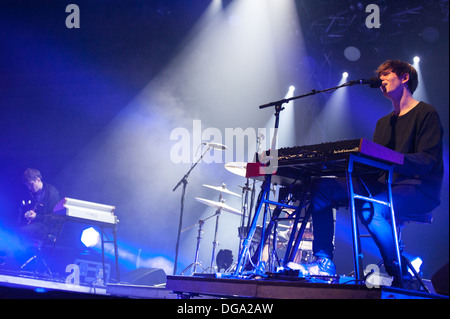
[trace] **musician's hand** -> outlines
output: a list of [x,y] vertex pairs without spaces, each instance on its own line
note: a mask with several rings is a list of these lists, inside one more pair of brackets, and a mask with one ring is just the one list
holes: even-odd
[[27,211],[24,216],[26,216],[24,217],[30,221],[34,220],[36,217],[36,213],[32,210],[28,211]]

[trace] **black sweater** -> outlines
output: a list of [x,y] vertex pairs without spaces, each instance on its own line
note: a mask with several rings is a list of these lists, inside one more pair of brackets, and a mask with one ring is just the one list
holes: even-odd
[[395,167],[394,183],[409,184],[417,185],[420,189],[434,200],[438,205],[440,202],[440,194],[442,183],[444,170],[443,163],[443,146],[442,142],[443,134],[443,130],[438,113],[431,105],[420,101],[416,106],[407,113],[401,116],[396,116],[393,112],[385,116],[378,120],[373,137],[373,141],[379,144],[399,152],[405,155],[404,164]]
[[44,195],[40,201],[37,201],[36,196],[32,194],[32,199],[33,205],[37,208],[35,209],[36,215],[36,221],[42,222],[46,221],[47,218],[53,214],[53,210],[54,208],[61,198],[57,189],[52,185],[47,183],[43,183],[43,189]]

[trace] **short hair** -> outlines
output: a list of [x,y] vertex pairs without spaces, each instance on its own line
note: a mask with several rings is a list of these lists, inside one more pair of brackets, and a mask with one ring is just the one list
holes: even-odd
[[418,75],[416,69],[409,63],[398,60],[387,60],[380,65],[376,71],[377,76],[380,76],[383,72],[387,71],[391,71],[395,73],[399,77],[406,73],[409,74],[409,80],[407,83],[407,87],[412,95],[416,89],[418,85]]
[[26,169],[22,176],[22,179],[23,183],[28,183],[28,182],[36,180],[38,178],[42,179],[42,176],[39,170],[31,168],[27,168],[29,169]]

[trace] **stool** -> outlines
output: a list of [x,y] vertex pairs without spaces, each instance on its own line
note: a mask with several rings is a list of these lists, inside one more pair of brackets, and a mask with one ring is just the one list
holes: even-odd
[[[431,212],[426,214],[410,215],[409,216],[397,218],[397,222],[398,246],[401,254],[402,254],[405,246],[402,239],[402,231],[406,223],[432,224],[433,216]],[[411,263],[406,257],[402,256],[402,261],[406,262],[406,269],[410,269],[414,276],[418,281],[423,289],[427,292],[430,293],[429,289],[428,289],[419,273],[415,269]],[[383,259],[378,264],[379,268],[384,264]],[[364,235],[360,237],[369,237],[371,236]]]
[[49,216],[51,222],[46,234],[44,238],[34,240],[36,246],[36,250],[35,254],[24,263],[20,268],[22,270],[26,268],[32,261],[35,261],[34,275],[37,275],[39,271],[39,267],[42,265],[45,269],[43,275],[49,274],[53,278],[54,276],[49,266],[45,257],[51,257],[53,254],[54,248],[61,231],[62,225],[60,216]]
[[[51,278],[52,276],[53,278],[53,274],[50,268],[47,263],[43,250],[45,245],[45,240],[37,240],[36,243],[36,250],[35,254],[31,257],[22,265],[21,265],[20,269],[23,270],[32,262],[35,261],[34,271],[33,272],[34,276],[38,275],[39,269],[41,265],[45,268],[44,271],[43,275],[49,274]],[[48,239],[47,237],[46,240]]]

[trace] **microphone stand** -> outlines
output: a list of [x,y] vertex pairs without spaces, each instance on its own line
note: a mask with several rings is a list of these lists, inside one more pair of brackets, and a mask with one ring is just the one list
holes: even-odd
[[191,172],[197,165],[211,148],[212,147],[208,145],[208,147],[203,153],[199,159],[194,163],[188,171],[177,184],[173,189],[174,192],[182,183],[183,185],[181,200],[180,215],[176,246],[175,257],[173,275],[175,275],[176,274],[178,258],[179,245],[180,241],[180,237],[182,230],[182,223],[184,210],[184,206],[186,187],[188,183],[188,181],[187,180]]
[[[259,213],[262,207],[262,202],[266,203],[263,216],[263,225],[261,229],[261,240],[258,252],[255,253],[257,257],[255,261],[257,265],[255,270],[258,274],[266,266],[261,263],[261,258],[266,240],[266,236],[270,233],[272,225],[270,223],[266,230],[266,220],[268,207],[267,203],[268,203],[271,181],[271,172],[266,171],[265,178],[258,201],[258,206],[246,239],[244,242],[243,248],[236,268],[235,275],[238,275],[240,271],[242,271],[244,266],[243,261],[249,249],[251,239],[256,229],[256,224]],[[338,86],[318,91],[314,89],[310,92],[305,94],[261,105],[258,107],[261,109],[274,106],[275,112],[274,135],[272,139],[271,147],[270,151],[272,156],[277,158],[277,140],[279,125],[279,120],[280,112],[284,109],[283,104],[293,100],[325,92],[334,91],[340,88],[357,84],[357,81],[350,81]],[[272,155],[272,151],[276,153]]]
[[261,109],[273,106],[275,106],[276,114],[275,112],[276,120],[275,129],[279,128],[278,127],[278,115],[280,111],[284,109],[285,108],[281,108],[281,105],[290,101],[320,93],[326,93],[324,92],[334,91],[340,88],[350,86],[361,83],[354,81],[350,81],[338,86],[322,90],[317,91],[319,90],[312,89],[311,92],[301,95],[269,103],[261,105],[258,107]]

